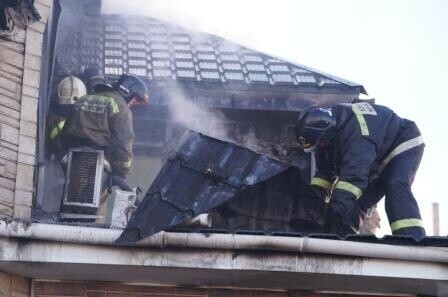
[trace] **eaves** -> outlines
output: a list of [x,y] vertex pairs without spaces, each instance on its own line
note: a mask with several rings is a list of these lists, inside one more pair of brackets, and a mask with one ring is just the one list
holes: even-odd
[[[159,233],[135,245],[129,246],[113,246],[113,239],[119,235],[119,231],[89,228],[50,225],[36,224],[25,229],[19,225],[14,226],[15,233],[7,235],[2,225],[0,261],[0,270],[36,279],[111,281],[211,287],[265,288],[294,290],[366,292],[380,294],[395,292],[443,296],[448,293],[448,252],[446,248],[389,246],[384,244],[396,258],[382,254],[380,244],[364,243],[346,243],[340,240],[308,239],[303,240],[291,239],[280,249],[276,243],[284,239],[265,236],[261,238],[253,235]],[[399,252],[412,250],[415,257],[400,258]],[[57,233],[53,228],[67,228],[65,234]],[[361,244],[361,250],[353,249],[353,244]],[[75,242],[76,236],[84,237],[83,241]]]

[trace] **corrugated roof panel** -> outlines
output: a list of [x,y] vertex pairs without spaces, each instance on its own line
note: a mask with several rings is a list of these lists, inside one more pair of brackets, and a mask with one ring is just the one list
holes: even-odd
[[145,51],[147,48],[146,43],[142,42],[138,42],[132,41],[133,42],[128,42],[127,45],[128,49],[136,50],[140,50]]
[[222,61],[239,61],[239,56],[235,54],[223,54],[220,56]]
[[241,64],[237,63],[223,63],[222,66],[224,70],[240,70],[241,72],[242,68]]
[[135,75],[140,76],[145,76],[147,75],[147,71],[146,68],[141,68],[129,67],[128,72]]
[[217,63],[213,62],[200,62],[199,64],[199,68],[202,69],[214,69],[212,70],[218,69],[218,67]]
[[151,42],[168,42],[168,39],[166,35],[155,34],[151,34],[149,38],[150,38]]
[[172,74],[170,69],[153,69],[153,75],[156,77],[170,77]]
[[151,49],[156,50],[164,50],[168,51],[170,48],[168,44],[166,43],[151,43]]
[[214,61],[216,60],[216,56],[213,54],[198,53],[197,56],[199,60],[205,60]]
[[170,60],[153,60],[152,63],[153,67],[168,68],[169,68],[171,64]]
[[204,44],[197,44],[195,47],[197,51],[202,52],[214,52],[214,47],[212,45]]
[[287,170],[289,166],[235,145],[214,139],[192,132],[183,137],[175,154],[170,158],[153,183],[118,241],[123,242],[129,242],[137,240],[178,224],[201,213],[207,212],[232,198],[242,190],[262,182]]
[[[106,51],[105,49],[105,54],[106,58],[108,56],[123,57],[122,56],[123,53],[121,49],[108,49]],[[145,54],[144,51],[143,53]]]
[[191,45],[187,44],[181,44],[175,43],[173,46],[174,50],[179,51],[183,51],[187,52],[191,51]]
[[[141,33],[136,33],[132,34],[132,33],[127,35],[128,41],[130,40],[135,41],[139,41],[145,43],[147,39],[146,35],[145,35]],[[160,36],[162,40],[156,40],[159,41],[165,41],[166,39],[166,37],[162,36]],[[152,39],[151,39],[153,41],[157,41]],[[107,35],[106,38],[108,38]],[[152,35],[151,37],[153,37]],[[121,34],[120,35],[121,37]]]
[[288,72],[290,71],[287,65],[283,64],[271,64],[270,63],[269,68],[272,72]]
[[146,67],[147,63],[148,62],[144,59],[129,59],[128,62],[129,66],[137,66]]
[[[146,54],[147,55],[145,51],[141,51],[129,50],[128,52],[128,56],[131,58],[146,58]],[[119,50],[113,50],[114,51],[109,50],[109,51],[114,53],[118,53],[118,51],[121,53],[123,51]]]
[[105,65],[115,65],[120,66],[124,63],[123,62],[121,58],[106,58],[105,61]]
[[290,74],[273,74],[272,77],[274,81],[274,82],[279,83],[292,83],[294,82]]
[[177,70],[176,73],[177,76],[181,78],[188,78],[195,79],[196,77],[196,75],[194,70]]
[[109,75],[114,76],[120,75],[124,73],[122,67],[116,67],[106,66],[105,69],[105,75]]
[[258,55],[253,55],[247,54],[243,56],[243,59],[247,62],[263,62],[263,61],[262,57]]
[[121,32],[125,29],[119,25],[106,24],[105,29],[104,27],[106,33],[107,32]]
[[194,69],[194,63],[191,61],[176,61],[176,63],[175,63],[177,68],[190,68]]
[[122,48],[123,44],[121,41],[111,40],[110,41],[106,41],[105,43],[105,47],[108,48]]
[[106,33],[105,36],[106,39],[113,40],[121,40],[123,39],[123,35],[120,33]]
[[260,63],[248,63],[245,65],[248,71],[266,72],[266,69],[264,65]]
[[225,77],[227,80],[231,80],[244,81],[244,78],[243,73],[239,72],[225,72]]
[[192,60],[193,58],[192,54],[187,52],[175,52],[174,55],[176,59],[179,59]]
[[169,52],[159,51],[154,51],[152,52],[151,53],[152,57],[155,58],[165,59],[169,59],[170,55]]
[[269,80],[267,75],[263,73],[248,73],[249,79],[254,82],[268,82]]
[[315,79],[314,75],[296,75],[296,78],[299,84],[302,83],[317,83],[316,78]]
[[220,76],[219,72],[211,71],[200,71],[200,74],[202,78],[207,79],[216,80],[220,80]]

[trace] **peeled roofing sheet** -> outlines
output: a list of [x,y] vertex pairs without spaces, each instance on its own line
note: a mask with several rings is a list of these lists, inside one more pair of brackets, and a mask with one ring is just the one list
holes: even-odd
[[151,186],[125,229],[118,242],[133,242],[179,224],[202,213],[206,213],[234,197],[242,191],[280,174],[291,168],[291,165],[274,160],[246,149],[227,142],[217,140],[191,131],[180,142],[181,144],[174,154],[167,162]]

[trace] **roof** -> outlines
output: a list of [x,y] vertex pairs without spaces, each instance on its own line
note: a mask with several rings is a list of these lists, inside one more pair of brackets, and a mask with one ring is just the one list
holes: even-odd
[[[106,77],[113,78],[123,73],[132,73],[147,78],[149,82],[172,80],[174,81],[195,83],[203,86],[209,83],[233,88],[242,87],[267,87],[271,90],[304,90],[308,88],[327,91],[336,90],[366,92],[361,84],[348,81],[305,66],[279,59],[242,46],[211,34],[193,32],[172,24],[148,17],[116,15],[85,15],[82,21],[74,28],[70,21],[70,16],[65,15],[64,8],[58,30],[57,57],[56,71],[62,74],[79,74],[88,67],[98,67]],[[65,9],[65,13],[72,15],[71,5]]]

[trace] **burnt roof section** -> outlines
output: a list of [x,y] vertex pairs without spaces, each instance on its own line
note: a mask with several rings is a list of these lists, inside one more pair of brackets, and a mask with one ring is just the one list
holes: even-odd
[[[279,90],[302,91],[314,90],[332,92],[366,93],[363,86],[298,64],[290,63],[250,49],[211,34],[192,32],[171,24],[148,17],[115,15],[86,15],[76,27],[67,26],[60,36],[57,49],[57,71],[62,75],[79,74],[88,67],[98,67],[106,77],[112,79],[123,73],[132,73],[147,78],[149,82],[164,81],[169,80],[194,83],[202,85],[209,83],[230,88],[252,87],[267,88],[271,91]],[[60,23],[64,25],[64,17]]]
[[219,140],[194,132],[187,132],[152,184],[117,243],[133,242],[184,222],[200,214],[212,212],[213,227],[231,232],[238,230],[246,230],[268,232],[337,232],[341,234],[354,233],[325,216],[326,203],[315,196],[304,180],[308,179],[311,171],[306,159],[296,158],[294,165],[278,161],[231,143]]

